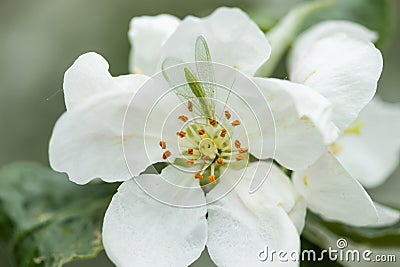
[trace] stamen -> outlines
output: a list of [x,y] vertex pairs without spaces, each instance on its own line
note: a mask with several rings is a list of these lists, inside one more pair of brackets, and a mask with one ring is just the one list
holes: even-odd
[[231,115],[229,111],[227,110],[224,111],[226,119],[228,119],[228,121],[231,117]]
[[202,157],[203,161],[207,161],[205,162],[210,161],[210,157],[208,156],[204,156]]
[[221,131],[220,136],[220,137],[224,138],[226,136],[227,132],[227,130],[223,128]]
[[209,181],[213,183],[214,184],[216,184],[215,176],[212,176],[212,175],[208,177]]
[[193,112],[193,105],[191,101],[189,99],[187,105],[189,111],[192,112]]
[[239,120],[236,120],[232,122],[231,125],[235,127],[235,126],[239,126],[241,124]]
[[188,153],[189,155],[193,155],[194,152],[193,148],[188,148]]
[[239,140],[235,140],[234,143],[235,146],[238,150],[241,146],[241,142]]
[[210,119],[209,121],[210,125],[214,126],[215,127],[217,123],[218,122],[214,119]]
[[173,154],[168,150],[164,152],[162,156],[163,159],[165,160]]
[[188,121],[188,117],[187,117],[183,115],[182,115],[178,117],[178,119],[184,122],[187,122]]
[[162,149],[166,149],[166,142],[162,141],[160,141],[159,144]]
[[194,179],[202,179],[203,177],[204,176],[199,173],[196,173],[194,177],[196,178]]
[[199,129],[198,132],[199,135],[204,135],[205,134],[205,130],[203,129]]
[[242,155],[238,155],[235,159],[238,161],[244,160],[246,158]]
[[248,152],[248,148],[239,148],[238,152],[239,150],[239,153],[247,153]]
[[216,161],[217,164],[222,165],[224,162],[222,158],[218,158]]
[[194,163],[194,160],[192,159],[188,160],[186,160],[186,164],[191,165],[195,164]]
[[184,138],[186,136],[186,132],[182,131],[176,133],[180,138]]

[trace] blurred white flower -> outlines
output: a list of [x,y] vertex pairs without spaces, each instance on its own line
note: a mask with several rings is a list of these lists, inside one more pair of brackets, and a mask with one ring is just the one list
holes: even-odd
[[[400,128],[389,121],[400,115],[399,110],[383,107],[383,103],[372,102],[366,106],[373,98],[382,69],[382,56],[372,43],[378,37],[375,33],[355,23],[343,21],[329,21],[318,24],[301,35],[296,42],[289,59],[290,78],[294,81],[305,84],[323,95],[331,101],[333,105],[332,119],[340,131],[339,139],[333,139],[331,143],[327,148],[327,153],[305,170],[293,172],[293,181],[298,191],[303,195],[312,211],[324,215],[326,219],[337,220],[350,224],[359,225],[381,225],[394,223],[400,218],[399,213],[379,204],[375,204],[380,219],[375,223],[371,223],[370,218],[375,216],[371,209],[364,208],[363,205],[370,207],[372,202],[361,204],[359,199],[364,191],[356,179],[367,185],[378,184],[396,166],[400,144],[396,134]],[[383,129],[392,129],[389,134]]]

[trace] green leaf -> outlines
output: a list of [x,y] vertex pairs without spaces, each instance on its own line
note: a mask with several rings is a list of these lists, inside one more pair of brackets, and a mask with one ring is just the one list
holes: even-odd
[[99,183],[80,186],[70,182],[65,174],[60,174],[40,165],[32,163],[16,163],[3,167],[0,171],[0,243],[7,247],[11,260],[17,266],[60,266],[75,259],[93,258],[102,250],[101,231],[103,216],[110,200],[116,189],[116,184]]

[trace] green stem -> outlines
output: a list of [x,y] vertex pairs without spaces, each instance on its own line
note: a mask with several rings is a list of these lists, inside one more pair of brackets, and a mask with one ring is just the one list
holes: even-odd
[[331,0],[321,0],[303,4],[292,10],[272,29],[266,34],[266,36],[270,43],[272,50],[269,60],[260,67],[257,72],[255,76],[262,77],[266,77],[271,76],[276,67],[284,54],[292,43],[294,38],[298,33],[305,19],[313,13],[319,9],[333,6],[334,2]]

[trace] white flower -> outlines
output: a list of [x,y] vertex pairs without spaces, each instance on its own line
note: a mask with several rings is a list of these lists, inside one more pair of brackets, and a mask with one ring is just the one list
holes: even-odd
[[397,123],[400,119],[400,106],[397,104],[384,103],[380,98],[376,97],[363,109],[355,121],[347,128],[342,136],[331,146],[331,150],[346,169],[366,187],[376,187],[383,183],[395,169],[398,165],[399,161],[400,141],[400,125]]
[[[368,195],[356,179],[367,185],[379,183],[396,166],[399,148],[399,141],[396,134],[400,131],[397,126],[389,122],[399,115],[397,108],[384,108],[381,103],[372,102],[359,114],[375,94],[377,83],[382,70],[382,58],[380,53],[371,42],[377,39],[376,34],[357,24],[343,21],[332,21],[318,24],[300,36],[293,49],[289,62],[290,76],[292,80],[304,84],[321,93],[333,103],[333,121],[340,131],[340,138],[332,140],[326,154],[305,170],[294,172],[293,179],[296,188],[305,198],[310,209],[315,212],[324,215],[326,219],[337,220],[350,224],[359,225],[378,225],[391,224],[399,219],[399,213],[376,203],[374,205],[378,213],[379,220],[375,223],[370,222],[376,215],[371,208],[372,202],[361,195]],[[392,129],[387,132],[388,126]]]
[[[252,154],[263,160],[273,158],[288,169],[305,170],[325,153],[329,144],[357,117],[358,113],[374,94],[381,67],[380,54],[372,44],[342,37],[316,40],[316,51],[308,62],[304,56],[292,58],[304,60],[304,68],[297,67],[292,82],[275,79],[250,78],[269,57],[270,47],[264,35],[245,13],[237,9],[220,8],[206,18],[187,17],[181,22],[171,16],[145,17],[132,19],[130,37],[133,44],[131,67],[135,72],[151,75],[161,70],[163,61],[172,57],[189,63],[195,59],[196,45],[200,36],[207,41],[213,61],[237,69],[225,76],[216,70],[215,80],[225,88],[231,88],[232,96],[227,105],[229,114],[223,121],[203,120],[203,130],[198,119],[191,121],[190,107],[182,110],[182,101],[165,93],[168,87],[160,74],[152,77],[136,74],[113,77],[108,73],[108,64],[100,55],[90,53],[80,56],[65,74],[64,88],[67,111],[56,124],[50,143],[50,163],[55,170],[67,172],[71,180],[82,185],[98,177],[107,182],[124,181],[110,204],[104,220],[103,241],[108,256],[119,266],[187,266],[197,259],[206,246],[213,261],[220,266],[264,265],[258,260],[257,253],[267,245],[271,249],[288,251],[299,250],[299,234],[303,228],[306,209],[304,197],[312,210],[326,209],[323,214],[329,218],[359,225],[371,224],[377,220],[376,208],[360,184],[345,173],[323,173],[323,177],[315,177],[307,173],[297,172],[294,178],[298,193],[289,178],[274,165],[263,161],[248,163],[248,155]],[[167,161],[175,163],[162,170],[162,174],[142,174],[152,163]],[[177,166],[187,165],[187,169],[208,162],[207,168],[194,174],[178,171]],[[361,51],[352,57],[339,58],[332,56],[331,49],[339,49],[335,56],[346,52],[349,47]],[[196,178],[216,183],[206,195]],[[365,68],[357,65],[364,56],[370,57],[371,67]],[[249,194],[254,178],[261,187],[254,194]],[[225,102],[227,93],[221,93],[216,99]],[[361,94],[359,104],[351,104],[357,94]],[[346,87],[351,82],[356,89],[353,93]],[[356,72],[346,66],[359,66]],[[262,179],[269,173],[268,179],[262,184]],[[334,90],[338,90],[339,97],[335,98]],[[297,266],[296,261],[285,264]],[[187,161],[181,164],[175,164],[182,159]],[[197,207],[193,208],[179,208],[174,206]],[[357,86],[365,88],[362,93]],[[195,159],[189,155],[202,156]],[[298,186],[301,181],[306,188]]]

